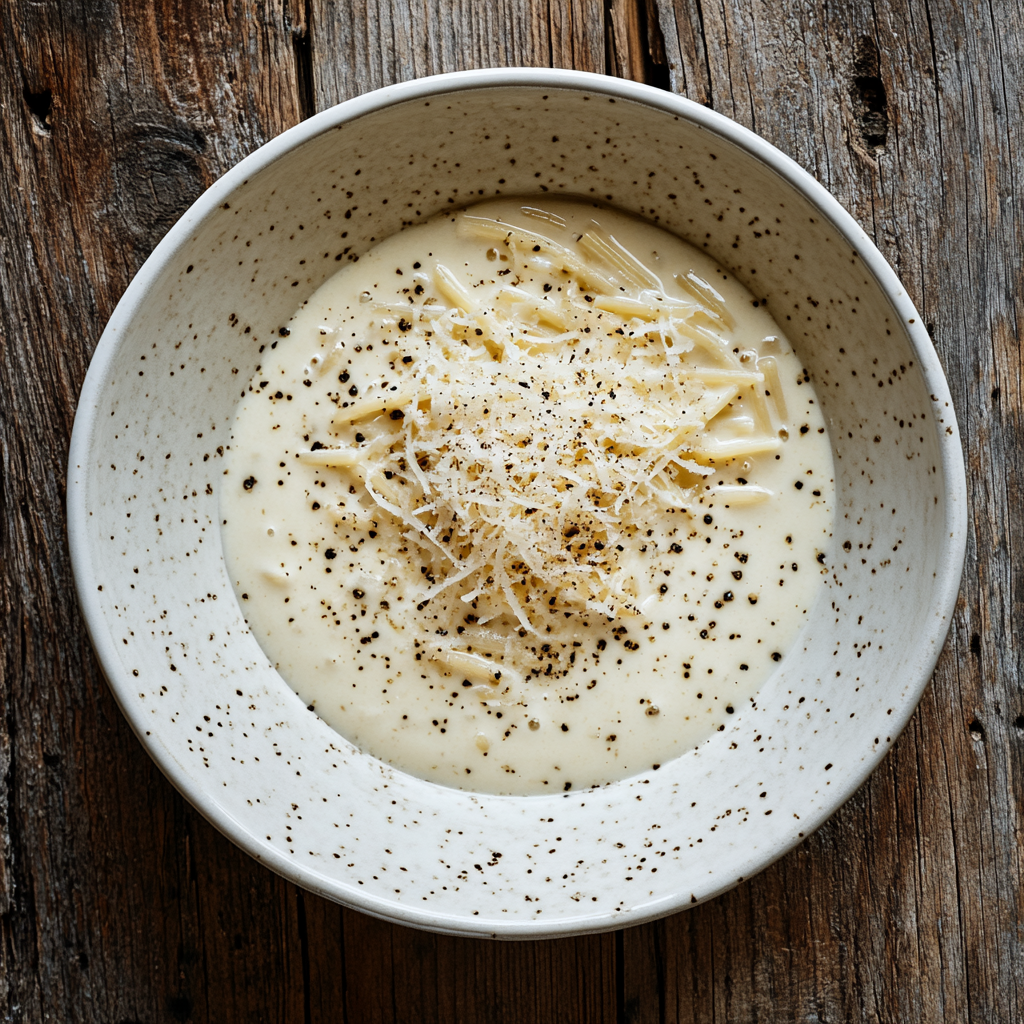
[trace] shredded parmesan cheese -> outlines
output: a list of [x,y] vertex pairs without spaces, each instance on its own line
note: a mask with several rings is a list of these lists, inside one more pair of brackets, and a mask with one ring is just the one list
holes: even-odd
[[[474,297],[472,283],[441,264],[432,274],[436,296],[426,306],[384,310],[402,318],[396,379],[361,384],[359,399],[343,404],[332,420],[337,437],[298,456],[305,462],[357,476],[372,505],[401,524],[408,542],[420,548],[424,580],[422,602],[450,590],[477,609],[480,623],[499,618],[533,633],[550,607],[609,616],[638,614],[635,581],[620,568],[619,554],[649,516],[669,510],[690,515],[704,481],[718,464],[779,447],[774,425],[785,410],[775,386],[771,408],[764,402],[765,382],[775,385],[779,375],[773,359],[745,367],[721,333],[733,324],[718,292],[691,273],[675,279],[685,296],[669,296],[653,271],[595,223],[571,248],[527,229],[473,214],[460,214],[459,234],[470,242],[490,244],[501,257],[506,285],[487,304]],[[744,437],[716,436],[715,418],[742,394],[760,432]],[[434,657],[481,680],[493,681],[494,664],[483,657],[440,648]],[[752,487],[748,496],[730,493],[733,500],[760,501],[766,493]],[[365,509],[353,501],[351,513],[365,516]]]

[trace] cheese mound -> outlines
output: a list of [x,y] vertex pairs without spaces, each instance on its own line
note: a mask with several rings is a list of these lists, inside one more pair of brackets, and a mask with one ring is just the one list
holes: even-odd
[[[638,613],[636,582],[620,562],[620,555],[654,512],[690,513],[714,466],[779,446],[777,411],[765,401],[763,383],[776,369],[769,359],[750,363],[726,341],[732,321],[718,292],[694,275],[676,275],[673,298],[653,272],[597,224],[565,245],[533,230],[468,213],[459,214],[458,232],[467,244],[485,244],[499,274],[491,288],[477,288],[441,264],[433,269],[433,292],[420,304],[378,306],[374,327],[387,331],[399,349],[394,376],[359,387],[360,398],[342,404],[333,420],[334,437],[301,454],[304,461],[354,474],[361,481],[355,498],[339,505],[339,519],[357,522],[385,514],[400,522],[406,542],[418,549],[424,580],[423,603],[449,590],[474,609],[479,624],[495,618],[535,633],[552,610],[619,616]],[[742,394],[757,423],[754,437],[716,436],[714,419]]]

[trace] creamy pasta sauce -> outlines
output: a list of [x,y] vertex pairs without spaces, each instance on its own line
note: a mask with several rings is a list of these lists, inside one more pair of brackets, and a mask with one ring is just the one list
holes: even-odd
[[422,778],[477,791],[527,794],[587,788],[650,769],[702,744],[747,705],[794,641],[821,583],[832,528],[833,474],[830,441],[809,378],[765,307],[702,252],[642,220],[594,204],[544,198],[490,202],[404,230],[337,272],[273,336],[238,408],[221,495],[227,564],[250,627],[278,671],[316,713],[361,749]]

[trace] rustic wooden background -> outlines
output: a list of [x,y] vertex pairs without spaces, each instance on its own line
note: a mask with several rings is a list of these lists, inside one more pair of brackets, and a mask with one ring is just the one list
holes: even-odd
[[[0,537],[0,1011],[3,1021],[111,1022],[258,1021],[635,1022],[708,1021],[1019,1021],[1024,1019],[1024,928],[1021,839],[1024,792],[1024,667],[1013,629],[1024,602],[1021,351],[1024,148],[1021,117],[1024,16],[1019,0],[361,0],[6,0],[0,7]],[[95,342],[124,288],[167,228],[214,179],[244,155],[318,109],[396,80],[471,67],[550,64],[642,79],[706,104],[757,131],[818,177],[870,231],[919,304],[949,377],[968,457],[972,525],[962,599],[936,676],[910,726],[869,782],[824,828],[775,866],[727,895],[680,916],[611,935],[516,945],[436,937],[377,922],[304,893],[243,856],[171,790],[123,721],[97,668],[73,594],[63,514],[65,466],[75,404]]]

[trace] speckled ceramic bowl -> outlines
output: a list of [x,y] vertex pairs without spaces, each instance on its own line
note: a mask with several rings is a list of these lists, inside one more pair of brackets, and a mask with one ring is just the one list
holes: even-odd
[[[568,71],[498,70],[437,77],[381,90],[319,114],[262,148],[217,182],[167,235],[131,285],[100,341],[81,396],[68,467],[69,529],[79,598],[109,683],[138,736],[178,789],[233,841],[274,870],[317,893],[379,917],[449,933],[522,938],[579,933],[638,923],[707,900],[763,868],[820,825],[863,781],[905,725],[929,678],[946,633],[959,585],[966,531],[965,476],[958,433],[943,372],[910,299],[868,238],[822,187],[770,145],[718,114],[646,86]],[[513,799],[453,791],[401,773],[358,751],[307,710],[274,670],[247,629],[225,570],[218,526],[218,489],[234,406],[273,332],[348,254],[443,209],[489,195],[538,192],[587,195],[648,217],[702,246],[767,302],[807,365],[830,424],[837,475],[837,518],[826,583],[793,652],[761,691],[759,700],[699,750],[645,775],[587,792]]]

